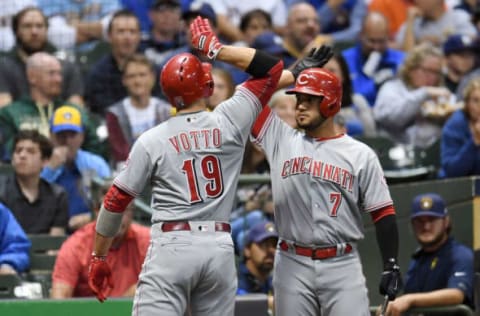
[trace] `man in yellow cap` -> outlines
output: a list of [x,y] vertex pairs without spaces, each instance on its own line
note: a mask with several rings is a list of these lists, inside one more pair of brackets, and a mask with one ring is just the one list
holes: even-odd
[[65,105],[56,109],[52,116],[50,124],[51,138],[55,147],[51,158],[49,162],[42,172],[42,177],[48,181],[56,183],[64,187],[68,194],[69,204],[69,229],[73,231],[87,223],[91,220],[91,213],[92,203],[90,193],[90,184],[93,177],[107,178],[111,176],[111,171],[109,165],[102,157],[87,151],[80,149],[84,140],[84,119],[81,112],[74,106]]

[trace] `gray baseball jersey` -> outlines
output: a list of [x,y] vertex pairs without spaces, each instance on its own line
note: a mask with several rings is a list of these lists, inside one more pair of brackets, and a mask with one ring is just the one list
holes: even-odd
[[114,181],[115,185],[134,196],[140,194],[148,182],[152,188],[152,197],[151,206],[154,210],[152,222],[191,220],[211,220],[228,222],[234,199],[245,145],[252,125],[261,108],[260,101],[247,89],[240,86],[232,98],[222,103],[212,112],[203,111],[175,116],[142,134],[134,144],[125,167]]
[[[152,189],[151,207],[153,208],[151,241],[138,283],[132,311],[134,316],[159,314],[182,316],[188,308],[195,316],[233,316],[235,294],[237,285],[235,267],[233,242],[230,233],[215,231],[215,221],[228,222],[233,203],[245,145],[252,125],[261,108],[260,101],[246,88],[242,86],[236,92],[233,97],[221,104],[212,112],[203,111],[177,115],[141,135],[134,144],[125,167],[114,181],[115,185],[132,195],[137,196],[148,182]],[[162,226],[163,221],[189,221],[191,231],[163,231]]]
[[276,254],[273,278],[276,312],[276,316],[307,315],[320,315],[324,316],[349,315],[370,316],[368,296],[360,259],[355,247],[355,242],[363,237],[362,214],[391,205],[392,201],[377,156],[368,146],[345,135],[327,139],[316,139],[308,137],[303,133],[290,127],[269,109],[264,109],[256,122],[252,133],[255,138],[255,142],[263,148],[270,164],[272,189],[275,211],[275,220],[280,238],[286,242],[311,248],[336,246],[337,252],[348,244],[353,245],[353,251],[319,260],[291,251],[297,246],[289,246],[286,252],[280,245]]
[[269,114],[262,114],[256,123],[253,135],[256,143],[262,147],[270,164],[272,184],[272,191],[275,207],[275,221],[280,237],[304,245],[334,245],[339,243],[356,241],[363,238],[363,230],[362,213],[376,210],[392,204],[390,195],[379,160],[373,150],[364,144],[346,135],[330,139],[313,139],[285,124],[274,112],[265,109]]

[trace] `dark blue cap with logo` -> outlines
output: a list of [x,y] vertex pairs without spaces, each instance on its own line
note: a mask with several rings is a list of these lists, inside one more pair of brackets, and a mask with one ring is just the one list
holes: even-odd
[[246,241],[247,244],[254,242],[255,243],[259,243],[271,237],[278,238],[278,234],[275,227],[273,222],[267,221],[262,221],[252,226],[248,233]]
[[411,218],[422,216],[445,217],[448,212],[444,199],[439,195],[435,193],[424,193],[426,194],[421,194],[415,197],[412,204]]
[[283,47],[283,41],[281,37],[275,33],[270,31],[266,31],[258,35],[254,40],[252,44],[253,48],[261,50],[270,54],[280,54],[286,50]]
[[470,51],[474,52],[475,50],[480,49],[480,46],[478,45],[478,41],[469,36],[457,34],[448,37],[446,41],[443,46],[443,50],[445,55],[467,51]]

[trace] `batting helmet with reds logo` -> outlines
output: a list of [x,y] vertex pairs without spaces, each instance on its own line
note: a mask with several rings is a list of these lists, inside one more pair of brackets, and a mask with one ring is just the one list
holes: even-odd
[[302,93],[317,96],[324,96],[323,100],[319,103],[320,114],[326,118],[331,117],[338,113],[341,107],[342,89],[341,83],[337,76],[328,70],[320,68],[308,68],[301,72],[297,78],[295,83],[295,87],[285,92],[288,94]]
[[196,57],[189,53],[181,53],[171,58],[163,67],[160,77],[161,86],[164,93],[172,105],[179,109],[191,104],[201,98],[205,98],[211,96],[213,91],[213,80],[211,72],[211,64],[207,63],[203,63]]

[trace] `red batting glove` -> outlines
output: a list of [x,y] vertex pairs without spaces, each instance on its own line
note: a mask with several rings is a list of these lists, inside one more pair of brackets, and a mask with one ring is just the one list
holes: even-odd
[[92,253],[89,269],[88,282],[89,286],[96,296],[99,301],[103,303],[106,299],[110,292],[113,287],[113,281],[111,275],[111,270],[106,260],[106,256],[98,256]]
[[208,21],[208,19],[203,19],[198,15],[197,18],[190,24],[191,40],[193,47],[202,52],[206,56],[210,59],[215,59],[219,52],[223,46],[223,44],[219,42],[215,34],[212,30]]

